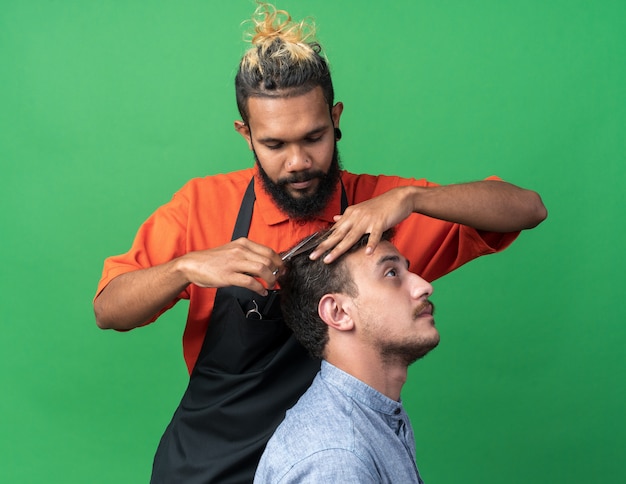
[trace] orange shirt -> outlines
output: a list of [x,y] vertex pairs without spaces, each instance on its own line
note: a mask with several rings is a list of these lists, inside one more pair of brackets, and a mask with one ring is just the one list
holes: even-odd
[[[217,247],[229,243],[244,194],[252,176],[256,176],[255,183],[256,200],[248,237],[252,241],[271,247],[277,252],[285,251],[303,238],[320,229],[328,228],[333,222],[333,216],[340,213],[340,190],[338,189],[325,211],[316,219],[306,222],[291,219],[277,207],[262,187],[256,168],[189,180],[175,195],[170,202],[157,209],[141,226],[128,253],[106,259],[97,294],[115,277],[127,272],[164,263],[189,252]],[[430,282],[479,256],[503,250],[516,238],[519,232],[504,234],[480,232],[470,227],[443,221],[418,214],[414,214],[397,226],[393,242],[411,262],[411,270]],[[183,352],[190,373],[200,351],[213,305],[216,288],[201,288],[191,284],[153,318],[151,322],[181,299],[189,299],[189,311],[183,339]],[[342,171],[342,179],[350,205],[370,199],[398,186],[409,185],[429,187],[437,185],[427,181],[389,176],[358,175]]]

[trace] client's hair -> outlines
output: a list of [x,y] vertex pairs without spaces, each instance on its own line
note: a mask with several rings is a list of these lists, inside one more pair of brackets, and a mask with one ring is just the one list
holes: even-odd
[[[287,325],[291,328],[299,342],[304,346],[313,357],[321,359],[324,355],[325,347],[328,340],[328,326],[320,317],[318,313],[318,303],[325,294],[336,293],[343,293],[355,298],[358,294],[358,289],[345,263],[345,256],[366,247],[370,234],[365,234],[360,240],[335,261],[329,264],[323,262],[323,256],[314,261],[308,258],[313,249],[298,255],[287,261],[284,273],[278,280],[281,287],[281,308]],[[393,230],[388,230],[383,235],[382,240],[390,241],[393,235]]]

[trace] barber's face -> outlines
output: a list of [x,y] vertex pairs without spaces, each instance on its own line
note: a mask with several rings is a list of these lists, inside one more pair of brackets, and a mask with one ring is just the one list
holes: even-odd
[[266,189],[279,205],[290,215],[298,217],[307,217],[322,211],[335,190],[339,174],[339,162],[336,148],[334,128],[338,126],[342,108],[341,103],[336,104],[330,112],[321,88],[317,87],[307,93],[292,97],[281,97],[275,98],[253,97],[248,100],[249,124],[235,123],[236,128],[248,142],[250,148],[254,152]]
[[353,316],[357,330],[365,343],[378,349],[383,358],[400,359],[407,365],[426,354],[439,343],[439,335],[433,318],[434,308],[429,299],[433,291],[432,285],[408,269],[408,262],[390,242],[381,242],[372,255],[366,255],[364,249],[345,258],[359,295],[352,300],[357,311]]

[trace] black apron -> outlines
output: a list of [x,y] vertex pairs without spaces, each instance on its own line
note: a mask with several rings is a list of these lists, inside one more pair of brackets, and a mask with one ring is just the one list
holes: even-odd
[[[217,290],[213,309],[204,341],[185,393],[159,444],[154,460],[151,484],[251,483],[259,460],[267,442],[284,417],[286,410],[293,406],[310,385],[320,366],[320,360],[311,358],[284,323],[280,310],[278,291],[272,291],[265,297],[241,287],[225,287]],[[247,236],[251,219],[255,197],[252,179],[243,199],[231,240]],[[342,213],[347,206],[347,198],[342,184]]]

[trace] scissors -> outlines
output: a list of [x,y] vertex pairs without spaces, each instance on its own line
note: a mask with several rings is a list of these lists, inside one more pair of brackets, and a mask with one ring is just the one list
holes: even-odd
[[[326,231],[318,231],[305,238],[290,249],[280,254],[281,259],[284,263],[296,256],[306,252],[312,250],[325,240],[326,240],[332,231],[328,230]],[[252,303],[254,307],[246,312],[246,317],[250,319],[263,319],[263,313],[260,309],[257,302],[253,298]],[[277,291],[273,290],[270,293],[270,297],[265,305],[265,309],[270,308],[278,293]],[[275,275],[280,271],[277,268],[272,274]]]
[[314,249],[329,237],[332,231],[328,230],[326,231],[318,231],[305,238],[289,250],[280,254],[282,261],[284,262],[288,261],[294,257],[301,254]]
[[[281,259],[284,263],[296,256],[306,252],[312,250],[328,238],[331,233],[330,229],[325,231],[318,231],[305,238],[295,245],[295,246],[280,254]],[[277,268],[273,273],[273,275],[277,275],[279,271]]]

